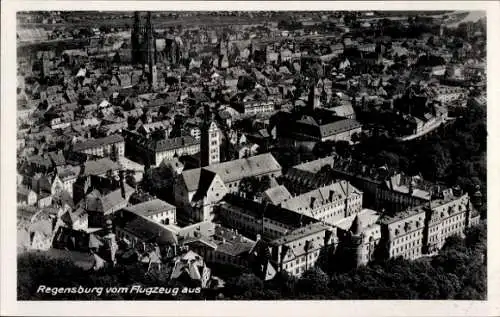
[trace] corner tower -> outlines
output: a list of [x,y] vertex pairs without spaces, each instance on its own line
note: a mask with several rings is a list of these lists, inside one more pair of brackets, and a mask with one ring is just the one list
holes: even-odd
[[363,244],[364,236],[362,230],[362,224],[360,219],[358,215],[356,215],[350,229],[350,239],[349,243],[350,245],[351,255],[353,263],[357,267],[366,264],[365,256],[363,248]]

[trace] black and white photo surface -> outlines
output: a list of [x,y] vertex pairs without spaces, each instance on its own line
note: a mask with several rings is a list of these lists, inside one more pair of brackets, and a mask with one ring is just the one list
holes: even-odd
[[470,10],[404,10],[224,11],[158,10],[154,6],[142,11],[17,10],[16,14],[16,88],[16,230],[17,300],[34,301],[152,300],[156,301],[299,300],[488,300],[487,247],[487,41],[487,12]]

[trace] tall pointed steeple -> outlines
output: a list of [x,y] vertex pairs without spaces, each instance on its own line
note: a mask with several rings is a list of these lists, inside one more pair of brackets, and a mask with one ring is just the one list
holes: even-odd
[[141,15],[139,11],[134,11],[134,18],[133,25],[131,33],[132,59],[132,64],[143,64],[142,55],[144,35],[144,26],[141,20]]
[[153,31],[152,20],[152,16],[151,12],[147,12],[146,31],[146,35],[145,33],[146,41],[146,50],[147,48],[146,62],[148,69],[148,83],[151,89],[157,89],[157,81],[156,56],[156,48],[154,36]]
[[152,22],[151,16],[151,12],[147,12],[146,29],[146,35],[147,57],[147,62],[148,66],[153,65],[155,62],[155,51],[154,38]]

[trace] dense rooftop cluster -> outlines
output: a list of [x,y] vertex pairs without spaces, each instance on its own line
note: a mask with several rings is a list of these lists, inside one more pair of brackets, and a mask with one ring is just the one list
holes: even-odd
[[408,175],[388,162],[381,164],[347,154],[363,140],[383,134],[395,142],[414,142],[444,129],[471,105],[485,107],[485,20],[455,24],[466,16],[453,13],[418,16],[364,12],[287,13],[287,19],[268,19],[285,13],[227,13],[220,21],[235,21],[239,23],[211,23],[211,13],[98,13],[97,24],[89,28],[87,15],[54,12],[19,15],[18,46],[26,48],[19,54],[17,81],[18,231],[19,249],[40,250],[68,249],[72,253],[91,253],[93,270],[142,264],[150,274],[166,274],[169,280],[199,284],[202,288],[222,288],[218,265],[236,265],[250,268],[262,280],[272,280],[280,271],[297,277],[322,263],[330,268],[340,262],[351,268],[399,257],[411,260],[436,254],[450,236],[460,235],[480,222],[477,210],[483,203],[481,188],[466,192],[456,184],[426,180],[420,173]]

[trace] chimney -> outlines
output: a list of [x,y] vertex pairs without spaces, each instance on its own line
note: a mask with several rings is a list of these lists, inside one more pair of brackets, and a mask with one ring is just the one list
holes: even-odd
[[316,199],[315,197],[311,197],[310,203],[310,207],[311,209],[314,208],[314,203]]

